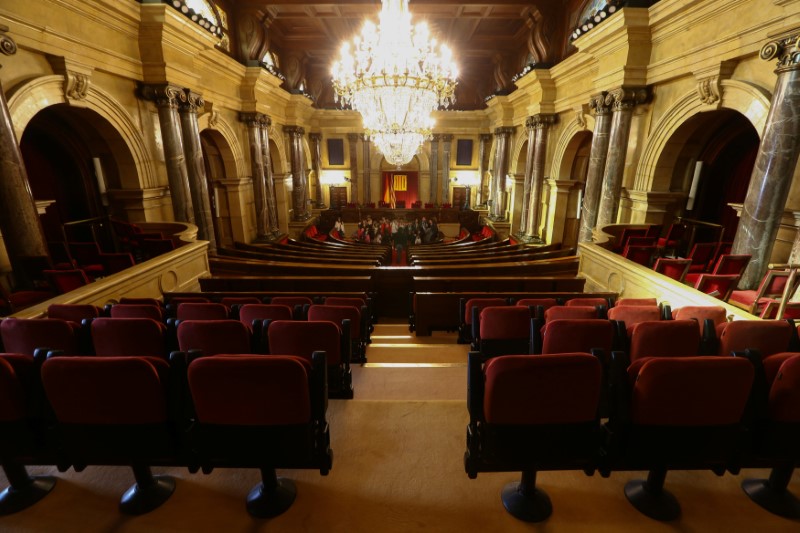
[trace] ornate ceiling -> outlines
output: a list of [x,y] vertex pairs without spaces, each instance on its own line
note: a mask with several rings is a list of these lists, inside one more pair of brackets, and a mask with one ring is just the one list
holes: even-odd
[[[460,71],[455,110],[484,109],[486,97],[513,90],[513,77],[531,63],[546,66],[556,63],[571,51],[566,38],[575,23],[575,13],[582,9],[587,0],[506,0],[495,3],[465,0],[410,0],[410,7],[414,22],[426,20],[437,40],[447,43],[454,53]],[[276,56],[279,70],[286,78],[285,89],[310,94],[319,108],[335,108],[330,79],[330,69],[342,43],[359,33],[365,20],[377,21],[380,4],[379,0],[350,0],[307,2],[292,0],[216,0],[228,12],[232,22],[232,52],[242,60],[260,60],[268,50]]]

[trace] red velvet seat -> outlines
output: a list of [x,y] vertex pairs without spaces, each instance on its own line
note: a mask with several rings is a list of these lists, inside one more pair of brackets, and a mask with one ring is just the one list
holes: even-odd
[[308,308],[308,321],[329,321],[342,326],[346,320],[350,322],[348,327],[351,346],[350,357],[350,361],[354,363],[366,363],[366,349],[368,338],[368,327],[366,313],[366,307],[357,308],[351,305],[324,305],[313,305]]
[[701,336],[701,354],[713,354],[718,352],[718,340],[716,331],[716,327],[727,322],[727,312],[725,308],[720,306],[685,306],[670,312],[673,320],[692,320],[696,322]]
[[606,298],[590,297],[580,297],[576,298],[573,298],[566,300],[564,305],[568,307],[577,306],[601,306],[607,308],[609,307],[609,302]]
[[763,308],[759,316],[762,319],[788,319],[790,318],[796,320],[800,319],[800,302],[786,302],[782,315],[778,316],[781,303],[779,300],[769,300]]
[[631,328],[630,339],[629,357],[631,362],[647,357],[668,357],[701,354],[701,336],[696,323],[691,320],[660,320],[640,322]]
[[700,274],[694,285],[695,289],[703,293],[708,294],[723,301],[728,301],[732,293],[739,283],[741,276],[737,274]]
[[58,350],[62,351],[66,354],[73,355],[81,353],[80,339],[77,334],[78,329],[73,323],[58,319],[26,319],[8,318],[0,321],[0,335],[5,352],[34,355],[37,349]]
[[160,307],[146,304],[117,304],[110,307],[110,318],[149,318],[158,322],[163,321],[163,314]]
[[204,355],[215,355],[223,353],[234,354],[246,354],[253,353],[252,346],[252,337],[250,331],[242,322],[235,320],[188,320],[181,321],[177,328],[177,337],[179,349],[184,352],[199,351]]
[[[733,274],[741,276],[746,268],[752,256],[748,254],[740,254],[736,255],[726,254],[718,257],[711,273],[723,275],[726,274]],[[686,284],[694,285],[700,277],[700,273],[691,273],[686,276]]]
[[748,349],[757,351],[762,358],[788,350],[795,331],[791,324],[785,321],[760,321],[738,320],[732,322],[724,323],[717,326],[717,336],[719,340],[718,355],[729,355],[733,352],[743,352]]
[[776,299],[782,299],[786,293],[786,298],[791,298],[797,288],[797,284],[800,283],[800,276],[795,278],[794,286],[786,288],[789,276],[789,271],[775,270],[768,270],[761,282],[757,290],[734,290],[728,299],[728,303],[745,310],[753,314],[758,314],[769,301]]
[[295,499],[296,488],[290,480],[277,477],[275,468],[317,469],[326,476],[332,465],[329,430],[326,419],[325,362],[323,354],[317,353],[313,357],[313,365],[307,365],[305,359],[287,356],[258,356],[246,355],[205,357],[192,361],[188,368],[188,382],[196,418],[189,432],[189,438],[202,468],[257,466],[261,468],[262,482],[251,490],[247,499],[247,511],[259,518],[274,517],[286,511]]
[[276,305],[286,305],[293,309],[294,320],[305,320],[308,307],[313,304],[311,298],[300,296],[280,296],[271,298],[270,303]]
[[220,301],[220,303],[230,308],[231,306],[235,305],[239,305],[241,306],[249,304],[262,304],[261,300],[257,297],[253,296],[247,297],[223,297]]
[[349,331],[342,331],[338,325],[329,321],[279,321],[270,323],[267,333],[268,337],[267,342],[270,354],[291,355],[305,358],[310,361],[314,352],[325,351],[328,368],[328,382],[330,397],[353,398],[352,377],[350,367],[350,340]]
[[655,272],[662,274],[679,282],[683,282],[688,273],[689,267],[691,264],[691,260],[687,259],[669,258],[662,257],[657,259],[653,268]]
[[673,251],[677,248],[684,236],[686,231],[686,225],[679,223],[672,223],[668,229],[665,236],[658,239],[657,244],[658,248],[673,250]]
[[554,298],[524,298],[519,300],[515,304],[516,306],[535,307],[541,307],[545,310],[558,305],[558,301]]
[[88,284],[92,282],[83,270],[74,269],[72,270],[48,270],[44,271],[50,285],[60,294],[65,294]]
[[650,470],[647,479],[630,481],[625,485],[625,496],[640,512],[656,520],[672,520],[680,516],[680,503],[663,487],[668,469],[709,469],[720,473],[733,464],[741,450],[745,430],[742,420],[754,380],[754,367],[745,357],[690,356],[686,357],[652,357],[640,366],[631,383],[623,367],[627,365],[627,358],[616,358],[613,371],[614,389],[620,391],[607,426],[613,436],[607,449],[610,470]]
[[42,366],[41,373],[44,389],[55,414],[62,461],[80,471],[87,465],[127,465],[132,467],[137,483],[122,496],[119,509],[124,513],[137,515],[151,511],[166,501],[174,490],[175,481],[166,476],[152,476],[150,464],[178,464],[178,446],[173,423],[168,416],[166,375],[170,372],[167,362],[157,358],[137,357],[55,357],[47,360]]
[[717,244],[713,242],[701,242],[699,243],[695,243],[691,251],[687,254],[686,258],[691,260],[691,264],[689,268],[689,273],[701,273],[710,271],[710,264],[713,259]]
[[48,300],[56,296],[56,294],[48,290],[23,290],[8,292],[0,282],[0,315],[11,314]]
[[633,262],[641,265],[647,268],[651,267],[653,263],[653,259],[657,252],[657,246],[645,246],[627,245],[622,252],[623,257]]
[[99,356],[149,356],[166,359],[168,350],[165,335],[166,329],[164,325],[152,319],[146,318],[109,318],[101,317],[91,322],[91,333],[95,354]]
[[623,322],[628,329],[640,322],[647,321],[656,321],[661,319],[661,311],[658,306],[648,305],[629,305],[625,306],[616,306],[608,310],[608,319]]
[[531,312],[528,307],[516,306],[506,306],[494,307],[490,306],[482,309],[479,318],[479,330],[478,343],[479,351],[484,360],[501,355],[532,353],[531,342]]
[[594,350],[601,350],[604,354],[604,359],[610,356],[614,343],[614,331],[613,324],[608,320],[592,318],[594,319],[560,319],[548,321],[541,331],[542,338],[540,353],[545,354],[576,352],[590,353]]
[[551,307],[545,310],[544,315],[545,322],[549,322],[554,320],[571,319],[593,319],[600,318],[601,312],[597,307],[586,305],[584,306],[557,306]]
[[473,324],[478,314],[483,308],[491,306],[503,306],[508,305],[508,301],[502,298],[471,298],[467,300],[462,298],[459,303],[460,323],[459,330],[458,343],[463,344],[471,343],[473,339],[473,334],[478,332],[473,330]]
[[93,319],[101,316],[101,309],[96,306],[88,304],[51,304],[47,310],[47,314],[48,318],[59,319],[79,324],[85,319]]
[[84,271],[92,279],[102,276],[107,274],[104,269],[101,256],[102,252],[99,246],[96,242],[67,242],[72,257],[77,261],[78,268]]
[[658,306],[658,302],[656,298],[622,298],[616,301],[616,306]]
[[248,326],[252,326],[254,320],[292,320],[292,308],[286,305],[274,304],[244,304],[239,311],[239,320]]
[[467,434],[467,449],[464,461],[467,475],[474,480],[479,472],[522,471],[522,481],[506,485],[501,492],[501,498],[506,509],[511,515],[523,521],[538,522],[546,519],[553,511],[547,494],[536,488],[536,472],[543,470],[582,470],[591,474],[597,463],[602,436],[600,429],[598,410],[602,383],[602,366],[594,356],[582,353],[570,353],[537,356],[509,355],[491,359],[481,371],[481,356],[473,352],[469,357],[468,404],[470,419]]
[[187,302],[178,305],[176,315],[177,319],[181,321],[186,320],[224,320],[229,318],[229,311],[228,307],[220,303],[197,303]]
[[131,304],[152,305],[158,307],[163,307],[163,303],[159,300],[155,298],[139,297],[122,297],[118,300],[120,304]]
[[101,264],[105,275],[109,275],[120,272],[128,268],[132,267],[136,264],[133,255],[129,253],[101,253],[100,256]]
[[647,237],[647,228],[623,228],[614,245],[614,252],[621,253],[628,246],[628,242],[631,237]]

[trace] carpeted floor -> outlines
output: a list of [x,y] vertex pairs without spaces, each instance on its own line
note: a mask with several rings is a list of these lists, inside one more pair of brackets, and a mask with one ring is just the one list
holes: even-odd
[[[540,525],[519,522],[504,511],[498,494],[504,484],[518,479],[519,473],[480,474],[476,480],[467,479],[462,462],[468,416],[465,403],[466,367],[390,367],[370,366],[354,368],[356,400],[334,400],[328,405],[335,465],[326,478],[315,471],[286,471],[280,473],[297,481],[298,500],[284,515],[270,520],[253,519],[246,513],[244,503],[248,490],[260,480],[256,470],[238,469],[216,470],[209,475],[190,474],[184,469],[155,469],[176,476],[178,486],[172,498],[160,508],[142,517],[124,517],[117,512],[117,500],[133,480],[128,468],[90,467],[81,473],[63,472],[54,491],[40,503],[19,514],[0,518],[1,532],[267,532],[404,532],[413,531],[452,532],[538,531],[543,532],[800,532],[800,524],[773,516],[750,502],[738,486],[744,475],[719,477],[709,472],[669,472],[666,484],[682,504],[683,517],[666,525],[641,516],[625,499],[622,488],[627,480],[642,477],[643,473],[615,473],[609,480],[576,472],[542,472],[537,483],[550,495],[554,509],[552,517]],[[381,348],[369,347],[368,358],[384,357]],[[800,495],[800,476],[796,473],[790,489]],[[415,352],[436,353],[429,348],[412,347]],[[55,472],[53,468],[32,468],[36,472]],[[767,471],[745,471],[762,477]]]

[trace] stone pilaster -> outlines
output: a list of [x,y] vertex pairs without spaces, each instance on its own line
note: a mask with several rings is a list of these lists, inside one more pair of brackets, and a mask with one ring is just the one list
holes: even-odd
[[181,128],[185,153],[186,164],[195,222],[198,228],[198,238],[209,241],[209,253],[216,253],[216,236],[215,236],[208,190],[208,184],[201,144],[198,120],[198,109],[203,108],[205,103],[202,96],[187,89],[185,93],[187,99],[181,103],[179,108],[180,112]]
[[308,211],[307,200],[308,196],[307,185],[307,178],[305,170],[303,146],[303,136],[306,132],[302,127],[294,126],[284,126],[284,132],[288,134],[290,139],[290,154],[292,173],[292,183],[293,187],[292,196],[292,206],[294,213],[293,217],[295,221],[302,221],[307,220],[311,216]]
[[593,233],[596,223],[602,185],[602,178],[604,173],[608,151],[609,135],[611,124],[611,107],[605,103],[607,93],[603,92],[592,96],[589,105],[595,116],[595,123],[590,152],[590,157],[581,209],[582,214],[580,223],[579,242],[591,242]]
[[486,190],[489,184],[485,183],[486,165],[486,149],[491,140],[491,134],[479,134],[479,158],[478,162],[479,184],[476,199],[476,206],[485,206],[488,198]]
[[785,206],[800,151],[800,34],[796,34],[767,43],[762,48],[760,58],[769,61],[777,59],[777,78],[769,112],[753,170],[733,246],[733,253],[751,253],[752,258],[743,275],[740,287],[755,288],[766,270]]
[[441,136],[443,153],[442,160],[442,203],[450,202],[449,188],[450,184],[450,174],[451,152],[453,136],[454,135],[446,134]]
[[535,130],[531,116],[526,121],[526,133],[527,137],[526,154],[526,159],[523,190],[521,201],[521,214],[519,226],[519,236],[524,237],[526,233],[528,214],[530,204],[529,200],[530,196],[531,182],[534,156],[535,136]]
[[492,203],[490,210],[490,219],[500,221],[505,219],[505,214],[504,210],[505,206],[505,184],[508,171],[508,162],[510,146],[510,137],[514,130],[514,127],[500,127],[495,129],[495,156],[491,187],[492,193],[491,197]]
[[550,114],[537,114],[529,118],[530,126],[534,131],[532,164],[530,164],[531,172],[529,195],[525,200],[529,202],[528,215],[526,219],[526,237],[534,242],[542,242],[540,231],[540,219],[545,160],[547,149],[547,137],[550,125],[555,123],[558,115]]
[[269,145],[269,134],[272,124],[271,120],[268,116],[264,115],[262,120],[259,121],[259,132],[261,139],[261,145],[264,179],[266,193],[268,216],[268,224],[269,230],[273,237],[280,234],[275,182],[273,173],[271,156]]
[[[360,136],[359,134],[351,133],[347,135],[349,146],[350,164],[351,186],[351,197],[353,202],[359,203],[358,171],[357,142]],[[369,203],[369,195],[365,194],[363,204]]]
[[437,203],[438,188],[438,156],[439,140],[440,136],[437,134],[432,134],[430,141],[431,148],[430,149],[430,203],[435,204]]
[[321,170],[321,147],[322,133],[309,133],[309,139],[311,140],[312,158],[312,168],[315,174],[316,178],[315,203],[316,207],[322,209],[326,207],[323,202],[322,195]]
[[368,202],[371,195],[371,185],[370,144],[369,136],[364,135],[362,139],[363,155],[363,175],[364,195]]
[[612,117],[605,168],[603,176],[602,189],[596,224],[599,227],[615,223],[617,218],[622,181],[633,112],[635,106],[644,102],[648,94],[646,88],[622,87],[611,91],[606,95],[605,104],[612,107]]
[[264,153],[262,145],[261,125],[268,120],[266,116],[260,113],[240,113],[239,119],[246,124],[248,133],[248,143],[250,151],[250,158],[256,221],[256,229],[257,239],[266,239],[268,232],[268,194],[265,177]]

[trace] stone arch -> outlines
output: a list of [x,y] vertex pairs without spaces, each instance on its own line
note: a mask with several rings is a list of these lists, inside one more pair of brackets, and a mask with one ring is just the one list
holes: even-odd
[[721,87],[721,98],[717,105],[711,106],[702,103],[697,91],[687,92],[675,102],[659,120],[653,128],[653,133],[646,143],[636,172],[634,190],[643,191],[668,191],[672,177],[672,170],[676,153],[668,148],[674,134],[687,120],[698,113],[725,108],[739,112],[751,122],[757,132],[762,136],[770,106],[771,94],[765,89],[750,83],[736,80],[725,80],[720,83]]
[[[509,152],[508,173],[512,175],[520,174],[524,175],[525,171],[524,165],[526,158],[522,156],[522,155],[526,149],[528,139],[527,128],[523,125],[516,129],[514,136],[514,143]],[[517,168],[521,161],[522,163],[522,168]]]
[[590,115],[583,115],[583,122],[576,118],[566,125],[558,139],[555,149],[553,162],[551,168],[550,177],[556,179],[574,179],[570,174],[571,168],[577,152],[583,140],[582,132],[593,132],[595,121],[594,117]]
[[217,143],[220,149],[225,171],[226,177],[239,177],[248,175],[246,168],[244,155],[236,133],[228,122],[218,117],[215,118],[213,113],[203,113],[198,118],[199,128],[201,132],[207,129],[212,130],[218,134],[217,138],[223,139],[225,143]]
[[[159,186],[158,177],[155,170],[152,157],[141,134],[141,125],[137,124],[122,105],[109,94],[93,85],[90,85],[85,98],[79,102],[81,106],[95,112],[107,122],[116,134],[106,139],[118,166],[121,187],[127,189],[145,189]],[[12,91],[8,100],[8,106],[17,139],[21,139],[22,134],[33,117],[40,111],[50,106],[58,104],[75,105],[64,95],[65,79],[64,75],[50,75],[36,78],[20,85]]]

